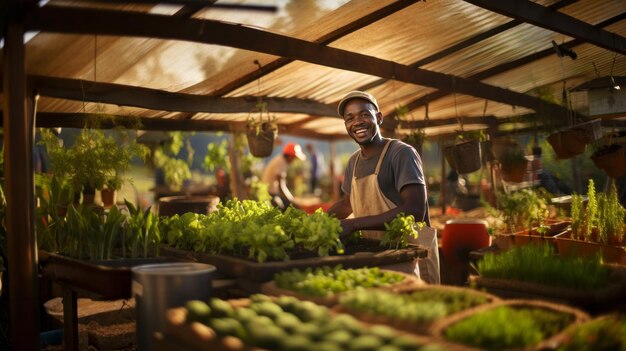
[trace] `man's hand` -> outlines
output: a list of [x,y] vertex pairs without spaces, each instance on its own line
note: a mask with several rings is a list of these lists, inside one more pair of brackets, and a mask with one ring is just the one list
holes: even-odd
[[342,233],[340,234],[339,239],[343,241],[344,240],[349,238],[351,234],[355,231],[354,223],[354,219],[343,219],[345,220],[341,220]]

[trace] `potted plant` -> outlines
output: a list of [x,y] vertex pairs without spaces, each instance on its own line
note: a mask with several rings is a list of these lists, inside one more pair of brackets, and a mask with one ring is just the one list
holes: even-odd
[[267,109],[267,105],[260,97],[256,107],[249,115],[246,126],[246,134],[250,152],[253,156],[261,158],[270,156],[273,150],[274,142],[278,134],[278,128],[275,116],[270,114]]
[[110,184],[121,183],[119,176],[128,169],[131,159],[136,156],[145,157],[147,150],[144,146],[131,142],[123,145],[111,136],[106,136],[102,130],[83,128],[76,138],[74,144],[66,148],[61,145],[58,138],[48,131],[42,132],[42,141],[46,146],[50,155],[52,172],[55,176],[69,179],[75,192],[83,194],[83,203],[89,204],[93,202],[96,189],[102,189],[110,178]]
[[558,131],[549,135],[547,139],[550,144],[553,148],[558,159],[565,159],[584,153],[587,144],[599,139],[602,135],[601,125],[599,119],[594,120],[578,124]]

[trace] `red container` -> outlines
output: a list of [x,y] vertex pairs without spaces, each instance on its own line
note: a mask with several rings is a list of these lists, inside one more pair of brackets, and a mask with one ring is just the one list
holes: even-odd
[[454,263],[467,263],[469,260],[468,255],[471,251],[490,246],[490,237],[487,230],[487,222],[481,219],[465,218],[448,220],[445,225],[442,234],[442,255],[447,262]]

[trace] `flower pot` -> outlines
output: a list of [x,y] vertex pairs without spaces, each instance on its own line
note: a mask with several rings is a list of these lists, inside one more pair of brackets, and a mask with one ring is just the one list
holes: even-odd
[[610,178],[616,178],[626,173],[626,149],[624,146],[616,144],[612,144],[597,150],[591,157],[592,160],[596,166],[604,171]]
[[479,140],[471,140],[445,147],[444,152],[445,156],[451,168],[455,169],[460,174],[465,174],[475,172],[481,168],[481,150]]
[[101,190],[101,198],[104,207],[109,208],[115,204],[116,200],[116,190],[114,189],[104,188],[102,189]]
[[248,144],[250,152],[253,156],[261,158],[270,156],[273,150],[274,142],[277,136],[278,131],[276,127],[273,126],[269,123],[263,122],[258,130],[255,127],[247,126],[246,133]]
[[518,183],[524,181],[527,169],[527,162],[524,160],[523,162],[507,163],[501,163],[501,173],[503,181],[512,182],[516,182]]

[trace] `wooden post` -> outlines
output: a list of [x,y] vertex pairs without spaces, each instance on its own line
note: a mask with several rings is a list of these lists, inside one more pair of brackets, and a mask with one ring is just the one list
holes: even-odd
[[[26,88],[24,32],[22,17],[9,15],[5,36],[3,66],[4,175],[5,179],[4,187],[7,203],[5,223],[7,231],[9,295],[10,303],[10,334],[12,350],[40,350],[39,333],[39,308],[37,278],[37,258],[34,219],[33,140],[34,127],[33,114],[29,114]],[[13,1],[14,6],[18,1]]]
[[233,196],[241,200],[248,199],[248,195],[244,188],[244,181],[243,176],[241,170],[239,154],[237,149],[237,145],[241,144],[241,138],[245,137],[242,132],[232,132],[232,140],[231,144],[228,148],[230,164],[230,182],[231,192]]
[[447,182],[446,175],[446,163],[443,146],[444,148],[443,142],[438,143],[440,147],[441,163],[441,173],[440,192],[441,214],[444,215],[446,211],[446,201],[445,203]]

